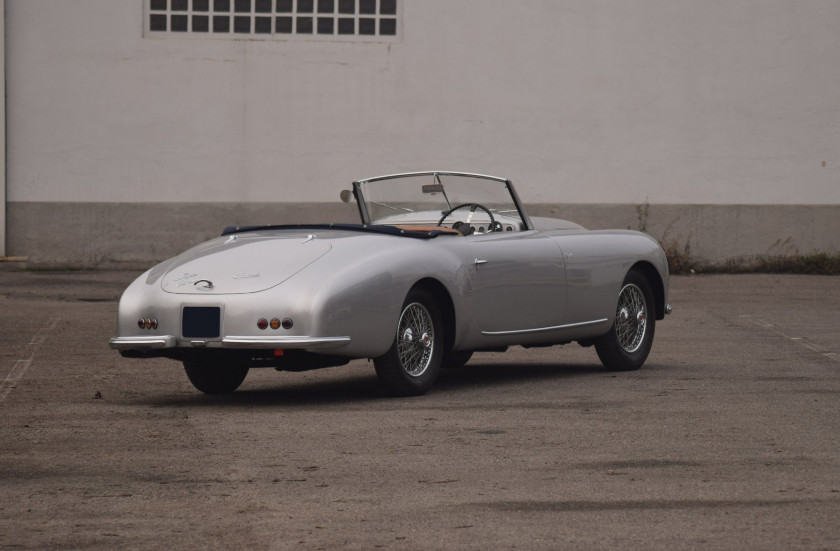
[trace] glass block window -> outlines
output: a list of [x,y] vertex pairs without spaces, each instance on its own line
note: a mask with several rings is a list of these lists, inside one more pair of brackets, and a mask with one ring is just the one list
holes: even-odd
[[302,39],[306,40],[395,41],[399,32],[400,0],[144,0],[145,16],[145,35],[151,37],[160,36],[244,39]]

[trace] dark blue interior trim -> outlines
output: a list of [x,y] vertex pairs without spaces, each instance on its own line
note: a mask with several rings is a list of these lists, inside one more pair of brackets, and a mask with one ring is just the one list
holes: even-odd
[[276,230],[329,230],[352,231],[364,233],[373,233],[423,239],[430,239],[442,235],[458,235],[453,233],[441,230],[423,231],[408,230],[386,225],[340,224],[299,224],[295,225],[274,225],[252,226],[228,226],[222,232],[221,236],[255,231]]

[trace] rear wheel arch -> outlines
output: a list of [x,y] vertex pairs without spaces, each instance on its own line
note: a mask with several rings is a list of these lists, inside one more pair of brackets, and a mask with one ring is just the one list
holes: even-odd
[[434,298],[441,313],[445,339],[444,344],[444,351],[450,351],[455,342],[456,324],[456,318],[454,306],[451,296],[448,290],[439,280],[429,277],[417,281],[410,290],[421,288],[429,292]]
[[665,308],[664,285],[661,277],[657,269],[650,263],[646,261],[639,261],[632,266],[628,272],[635,271],[639,272],[645,277],[649,284],[653,294],[654,302],[655,319],[660,320],[664,319],[665,315]]

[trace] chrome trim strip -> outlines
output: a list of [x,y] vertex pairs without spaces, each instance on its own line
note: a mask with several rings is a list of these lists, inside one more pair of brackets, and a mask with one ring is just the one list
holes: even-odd
[[176,337],[171,335],[162,335],[160,336],[149,336],[119,337],[111,338],[109,342],[109,346],[114,349],[120,350],[139,349],[151,349],[170,348],[175,346],[176,341]]
[[556,326],[540,328],[519,330],[503,331],[496,331],[490,332],[486,331],[482,331],[482,334],[488,336],[495,336],[510,335],[532,333],[550,331],[598,324],[603,323],[608,321],[607,317],[602,319],[594,320],[585,322],[581,322]]
[[310,337],[306,336],[298,337],[273,337],[251,336],[229,336],[222,339],[222,347],[239,348],[243,347],[248,348],[328,348],[345,346],[351,342],[351,337]]

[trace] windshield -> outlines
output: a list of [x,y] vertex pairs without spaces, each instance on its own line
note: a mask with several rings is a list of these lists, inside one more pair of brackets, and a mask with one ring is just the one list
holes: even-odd
[[442,225],[450,228],[459,221],[474,225],[476,230],[482,232],[489,228],[490,218],[500,223],[504,231],[519,231],[524,229],[522,217],[506,180],[499,178],[459,173],[430,172],[397,175],[371,179],[357,182],[371,224],[400,225],[437,225],[443,216],[452,209],[457,208],[443,220]]

